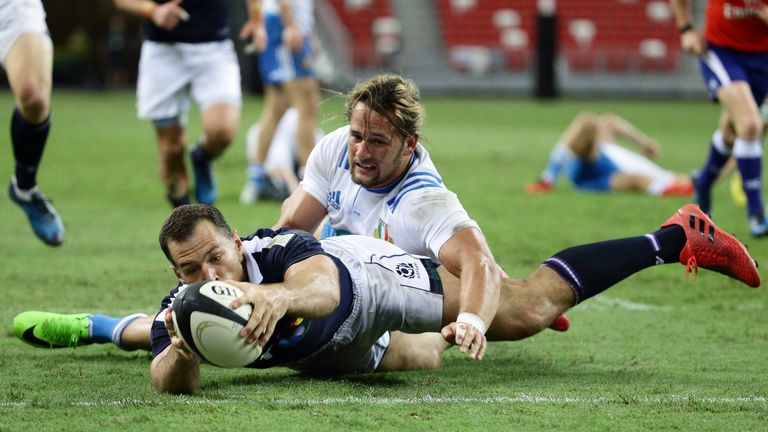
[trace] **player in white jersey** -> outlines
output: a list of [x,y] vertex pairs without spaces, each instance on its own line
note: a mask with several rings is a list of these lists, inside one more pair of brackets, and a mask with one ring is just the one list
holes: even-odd
[[198,203],[213,204],[217,199],[217,190],[212,171],[213,160],[222,154],[232,141],[238,130],[240,118],[241,92],[239,64],[229,33],[227,2],[215,0],[130,0],[113,0],[118,9],[147,18],[144,29],[137,87],[137,109],[139,118],[151,120],[155,128],[159,153],[160,176],[164,184],[166,197],[172,206],[190,203],[190,184],[185,167],[187,114],[192,100],[200,107],[202,137],[190,153],[195,182],[194,193]]
[[10,133],[15,165],[15,170],[8,187],[9,196],[25,213],[36,235],[48,245],[57,246],[63,242],[65,231],[61,218],[37,185],[37,174],[51,126],[50,104],[52,79],[53,47],[45,20],[46,16],[41,0],[0,0],[0,63],[4,69],[14,97],[15,108],[12,115]]
[[[657,142],[642,132],[625,119],[615,114],[609,113],[600,115],[584,112],[576,116],[563,133],[551,152],[547,166],[536,183],[526,185],[525,191],[530,194],[539,194],[551,191],[564,170],[575,187],[580,190],[601,192],[608,191],[631,191],[644,192],[653,196],[693,196],[693,185],[690,177],[664,169],[649,159],[657,157],[659,150]],[[637,146],[647,157],[616,144],[620,140],[625,140]]]
[[345,126],[327,135],[319,144],[310,157],[304,179],[301,184],[302,190],[318,202],[324,203],[332,231],[324,230],[324,236],[334,235],[363,234],[390,241],[410,253],[427,256],[438,263],[440,249],[455,233],[466,228],[478,229],[477,223],[469,217],[454,193],[446,189],[425,148],[420,144],[416,143],[411,156],[396,180],[380,187],[364,187],[354,181],[350,173],[349,149],[347,145],[350,134],[350,126]]
[[[269,149],[264,166],[267,175],[262,195],[266,198],[282,201],[298,186],[297,168],[299,167],[299,160],[297,136],[298,120],[298,113],[296,109],[289,108],[279,122]],[[249,128],[246,134],[246,155],[249,159],[254,158],[259,148],[258,136],[261,129],[259,122]],[[259,195],[250,179],[247,179],[240,195],[241,204],[254,204],[257,200]],[[319,141],[325,135],[319,127],[315,132],[315,140]]]
[[[239,287],[244,293],[229,305],[234,309],[246,304],[253,308],[249,318],[239,333],[247,345],[258,343],[263,349],[261,356],[248,367],[259,368],[286,366],[302,372],[329,374],[439,367],[442,350],[415,349],[411,346],[381,345],[382,337],[391,331],[418,333],[440,331],[446,341],[460,345],[475,332],[486,334],[489,340],[517,340],[536,334],[561,313],[641,269],[654,265],[654,255],[685,258],[689,254],[700,263],[752,284],[760,284],[755,265],[742,244],[718,229],[694,204],[683,207],[664,224],[661,230],[632,240],[645,246],[645,252],[625,250],[625,254],[605,243],[566,249],[551,259],[569,261],[566,268],[577,276],[567,276],[546,262],[526,280],[506,280],[499,291],[498,306],[486,329],[483,321],[466,322],[459,319],[464,301],[461,281],[448,270],[423,257],[414,256],[385,241],[364,236],[343,236],[319,242],[307,232],[290,229],[262,229],[245,238],[239,238],[216,208],[202,205],[185,205],[174,210],[163,225],[159,237],[160,245],[180,282],[162,301],[152,328],[152,384],[159,393],[196,393],[200,387],[200,361],[175,334],[171,305],[182,284],[208,280],[225,280]],[[591,273],[604,267],[621,266],[611,282],[592,277]],[[462,348],[470,357],[481,361],[486,350],[484,341]],[[711,242],[698,233],[699,222],[689,226],[689,218],[699,219],[715,241]],[[616,240],[620,250],[629,246],[624,240]],[[636,266],[625,267],[627,253]],[[410,343],[415,344],[421,335],[411,335]],[[655,252],[651,246],[655,242],[661,248]],[[739,268],[750,268],[741,274]]]
[[278,123],[288,107],[294,107],[299,113],[297,132],[299,147],[299,173],[302,173],[308,157],[315,143],[314,135],[317,121],[319,98],[319,87],[314,66],[315,58],[313,43],[314,19],[314,0],[248,0],[249,19],[242,28],[241,37],[250,39],[250,47],[259,53],[260,76],[264,86],[264,106],[259,120],[258,151],[250,158],[247,173],[256,197],[265,187],[266,171],[264,166]]

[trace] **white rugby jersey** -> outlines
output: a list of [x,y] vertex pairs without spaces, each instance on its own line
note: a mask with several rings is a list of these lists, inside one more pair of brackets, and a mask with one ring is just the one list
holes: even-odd
[[351,178],[347,144],[350,126],[344,126],[327,135],[315,148],[310,155],[301,186],[312,196],[326,206],[331,225],[336,235],[353,234],[366,235],[389,241],[409,253],[428,257],[435,262],[439,262],[439,252],[444,243],[460,230],[470,227],[479,228],[476,222],[470,218],[454,193],[447,189],[424,147],[419,143],[404,175],[388,186],[368,189],[354,183]]

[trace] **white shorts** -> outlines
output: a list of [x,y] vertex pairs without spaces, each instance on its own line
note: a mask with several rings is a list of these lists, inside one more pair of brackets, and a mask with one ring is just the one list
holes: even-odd
[[226,103],[237,106],[242,105],[239,64],[231,40],[203,43],[159,43],[145,40],[142,45],[137,88],[137,103],[138,117],[142,119],[159,120],[177,118],[181,124],[185,124],[191,96],[203,112],[214,103]]
[[46,23],[46,14],[40,0],[0,0],[0,63],[4,64],[8,52],[20,35],[28,33],[35,33],[44,35],[48,38],[48,29]]
[[[321,242],[324,250],[340,259],[349,270],[352,281],[354,296],[352,311],[328,344],[312,355],[290,366],[303,372],[331,373],[371,372],[378,368],[389,344],[389,331],[399,330],[408,333],[437,332],[441,330],[443,302],[442,287],[434,265],[423,257],[406,254],[400,249],[385,241],[363,236],[342,236],[326,239]],[[356,248],[363,244],[363,249]]]

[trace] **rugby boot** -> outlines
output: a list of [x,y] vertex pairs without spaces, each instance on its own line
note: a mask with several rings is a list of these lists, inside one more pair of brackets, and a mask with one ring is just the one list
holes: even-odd
[[687,266],[687,275],[693,270],[696,276],[699,267],[717,272],[738,280],[751,287],[758,287],[761,283],[760,276],[757,269],[757,264],[749,254],[745,245],[740,242],[733,236],[723,231],[713,223],[709,216],[702,211],[700,207],[694,204],[689,204],[682,207],[661,226],[662,228],[673,225],[678,225],[684,230],[686,237],[686,242],[681,251],[679,257],[680,263]]

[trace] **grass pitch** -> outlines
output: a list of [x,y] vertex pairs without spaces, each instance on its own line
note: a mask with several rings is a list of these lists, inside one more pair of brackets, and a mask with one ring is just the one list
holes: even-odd
[[[718,274],[702,271],[697,281],[686,279],[683,265],[669,265],[646,270],[569,312],[573,327],[566,335],[548,331],[522,342],[490,344],[485,361],[476,364],[449,350],[441,370],[349,376],[335,379],[306,378],[282,368],[267,371],[225,370],[202,366],[202,390],[197,397],[157,396],[150,387],[148,354],[95,346],[51,351],[31,348],[16,340],[11,331],[12,316],[30,308],[71,313],[88,311],[119,315],[141,310],[152,315],[175,282],[155,239],[168,210],[157,173],[156,148],[150,124],[135,119],[133,93],[82,93],[55,91],[53,99],[54,124],[39,177],[42,189],[53,199],[68,228],[66,244],[52,249],[35,239],[22,213],[6,198],[0,198],[0,260],[4,284],[0,316],[0,431],[11,430],[213,430],[526,430],[768,430],[768,324],[765,287],[754,291]],[[699,167],[705,158],[708,140],[718,116],[718,108],[703,101],[556,101],[547,103],[517,99],[434,99],[426,99],[427,119],[424,134],[428,147],[448,187],[455,191],[487,236],[496,257],[511,276],[525,277],[548,256],[570,245],[651,232],[686,201],[633,195],[586,194],[573,191],[562,181],[554,194],[538,197],[523,196],[523,185],[537,176],[562,129],[579,110],[614,111],[629,119],[662,143],[661,164],[684,173]],[[245,100],[242,133],[215,167],[220,189],[220,207],[240,234],[274,223],[280,205],[266,202],[253,207],[241,207],[236,200],[245,178],[244,130],[258,116],[261,101],[253,98]],[[744,211],[731,201],[724,181],[715,190],[715,221],[747,242],[756,260],[768,264],[768,242],[749,239]],[[341,98],[331,97],[323,103],[323,128],[329,131],[343,123]],[[3,148],[0,180],[7,181],[13,165],[9,143]],[[10,94],[1,92],[0,125],[8,125],[12,102]],[[196,112],[191,114],[191,142],[198,132]]]

